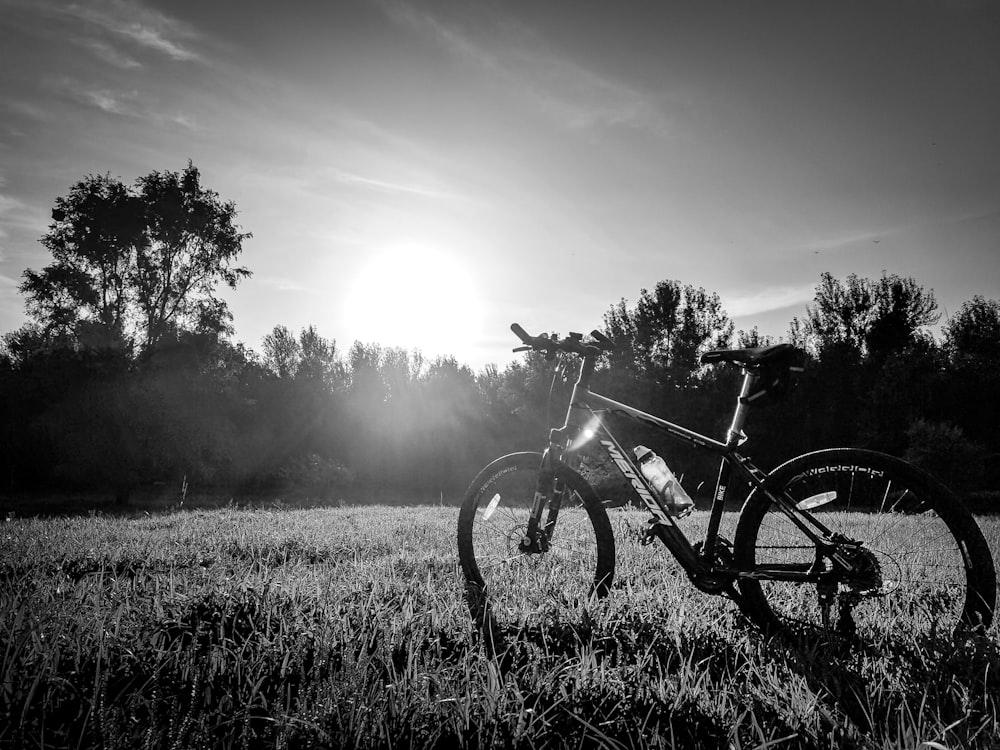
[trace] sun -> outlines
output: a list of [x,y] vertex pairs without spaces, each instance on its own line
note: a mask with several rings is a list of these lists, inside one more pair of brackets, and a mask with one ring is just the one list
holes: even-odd
[[345,332],[349,339],[419,350],[427,356],[453,355],[460,360],[462,351],[471,348],[480,335],[482,306],[473,275],[462,256],[422,245],[404,243],[376,253],[364,264],[353,281],[345,300]]

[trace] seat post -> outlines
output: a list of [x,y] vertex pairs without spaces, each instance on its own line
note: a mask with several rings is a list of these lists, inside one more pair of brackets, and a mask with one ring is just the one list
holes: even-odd
[[726,437],[726,444],[730,449],[734,449],[746,441],[747,437],[743,430],[749,408],[748,396],[752,391],[758,377],[756,373],[744,368],[744,378],[732,422]]

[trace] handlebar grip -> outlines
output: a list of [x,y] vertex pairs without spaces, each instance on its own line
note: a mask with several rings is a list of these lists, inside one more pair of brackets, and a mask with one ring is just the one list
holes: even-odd
[[510,328],[515,335],[526,345],[530,345],[532,338],[517,322],[511,324]]
[[605,335],[599,330],[596,329],[591,332],[591,336],[607,350],[609,351],[614,350],[615,346],[613,341]]

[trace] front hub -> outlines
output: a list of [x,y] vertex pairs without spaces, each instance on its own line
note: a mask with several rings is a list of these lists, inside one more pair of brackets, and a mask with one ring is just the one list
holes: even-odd
[[522,529],[514,532],[511,536],[511,542],[517,541],[516,545],[513,545],[518,553],[523,554],[539,554],[547,551],[549,546],[545,535],[540,533],[534,538],[526,534]]

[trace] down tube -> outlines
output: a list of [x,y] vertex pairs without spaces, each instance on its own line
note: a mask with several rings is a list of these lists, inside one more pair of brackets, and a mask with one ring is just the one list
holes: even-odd
[[601,445],[654,517],[656,521],[654,531],[687,571],[695,571],[700,567],[696,552],[673,518],[666,510],[655,493],[630,460],[612,433],[605,427],[601,432]]

